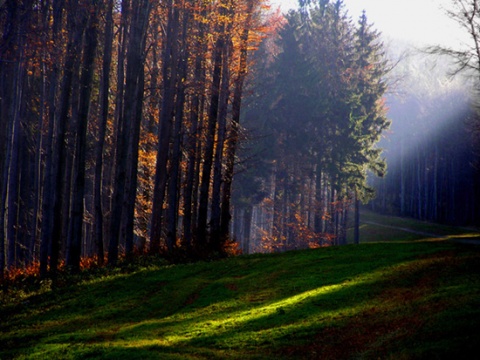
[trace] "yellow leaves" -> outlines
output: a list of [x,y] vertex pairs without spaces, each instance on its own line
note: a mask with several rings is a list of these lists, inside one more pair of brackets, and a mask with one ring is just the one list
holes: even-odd
[[201,14],[195,14],[194,19],[195,22],[201,24],[207,25],[210,21],[208,18],[201,16]]
[[214,34],[212,33],[207,33],[206,36],[209,41],[210,42],[214,42],[215,38]]
[[227,24],[231,22],[232,20],[231,16],[227,15],[219,15],[217,19],[217,21],[223,23],[223,24]]

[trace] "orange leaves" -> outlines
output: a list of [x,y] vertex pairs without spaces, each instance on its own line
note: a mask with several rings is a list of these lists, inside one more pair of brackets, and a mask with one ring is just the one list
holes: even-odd
[[4,283],[11,284],[17,282],[18,282],[22,279],[31,278],[37,278],[39,275],[39,262],[35,262],[27,266],[23,266],[11,267],[5,273]]
[[224,243],[223,248],[224,251],[227,256],[235,256],[243,254],[240,248],[239,243],[236,242],[231,240],[229,240]]
[[[4,284],[19,284],[23,282],[27,282],[29,283],[32,281],[40,278],[40,265],[39,261],[35,261],[27,265],[15,266],[9,268],[5,273]],[[91,269],[99,266],[98,259],[94,256],[85,256],[80,259],[80,270],[86,270]],[[62,260],[59,265],[59,271],[65,271],[65,261]]]

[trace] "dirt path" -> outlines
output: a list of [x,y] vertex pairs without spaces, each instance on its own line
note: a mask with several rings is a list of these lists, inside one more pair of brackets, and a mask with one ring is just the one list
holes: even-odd
[[419,235],[428,237],[437,238],[442,238],[447,239],[447,237],[443,235],[441,235],[425,232],[415,230],[407,228],[390,225],[383,224],[378,222],[368,221],[361,221],[362,223],[377,226],[399,230]]
[[454,237],[424,232],[407,228],[389,225],[384,224],[376,222],[368,221],[362,221],[362,223],[377,226],[399,230],[406,232],[437,239],[442,240],[446,240],[453,241],[458,243],[480,245],[480,238],[452,238]]

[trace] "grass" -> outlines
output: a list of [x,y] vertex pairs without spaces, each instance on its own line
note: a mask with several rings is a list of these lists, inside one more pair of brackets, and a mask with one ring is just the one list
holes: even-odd
[[[438,240],[451,239],[480,240],[480,235],[477,229],[472,229],[438,224],[407,218],[380,215],[373,212],[364,210],[361,214],[361,227],[360,225],[361,242],[391,242],[392,240],[399,241],[431,240],[440,239]],[[353,228],[348,232],[348,238],[349,242],[353,243]]]
[[[170,266],[160,263],[128,272],[94,277],[77,284],[52,290],[45,286],[40,293],[26,294],[21,298],[4,297],[0,309],[0,359],[314,359],[460,359],[477,350],[480,339],[480,252],[476,246],[460,244],[448,240],[425,241],[407,238],[402,230],[378,227],[388,231],[390,241],[278,254],[243,256],[215,262]],[[443,236],[463,236],[456,230]],[[372,226],[369,231],[377,233],[381,230]],[[432,225],[436,233],[442,230]]]

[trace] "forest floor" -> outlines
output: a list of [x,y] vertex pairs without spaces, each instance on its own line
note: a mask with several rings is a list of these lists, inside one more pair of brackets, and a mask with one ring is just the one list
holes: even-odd
[[85,273],[78,277],[65,277],[61,286],[53,288],[48,281],[36,286],[20,285],[0,294],[0,359],[317,359],[466,359],[479,350],[480,334],[480,247],[457,243],[450,240],[478,238],[479,234],[472,230],[453,228],[366,213],[362,215],[362,244],[283,253],[241,256],[219,261],[180,265],[169,265],[162,261],[146,261],[122,269]]

